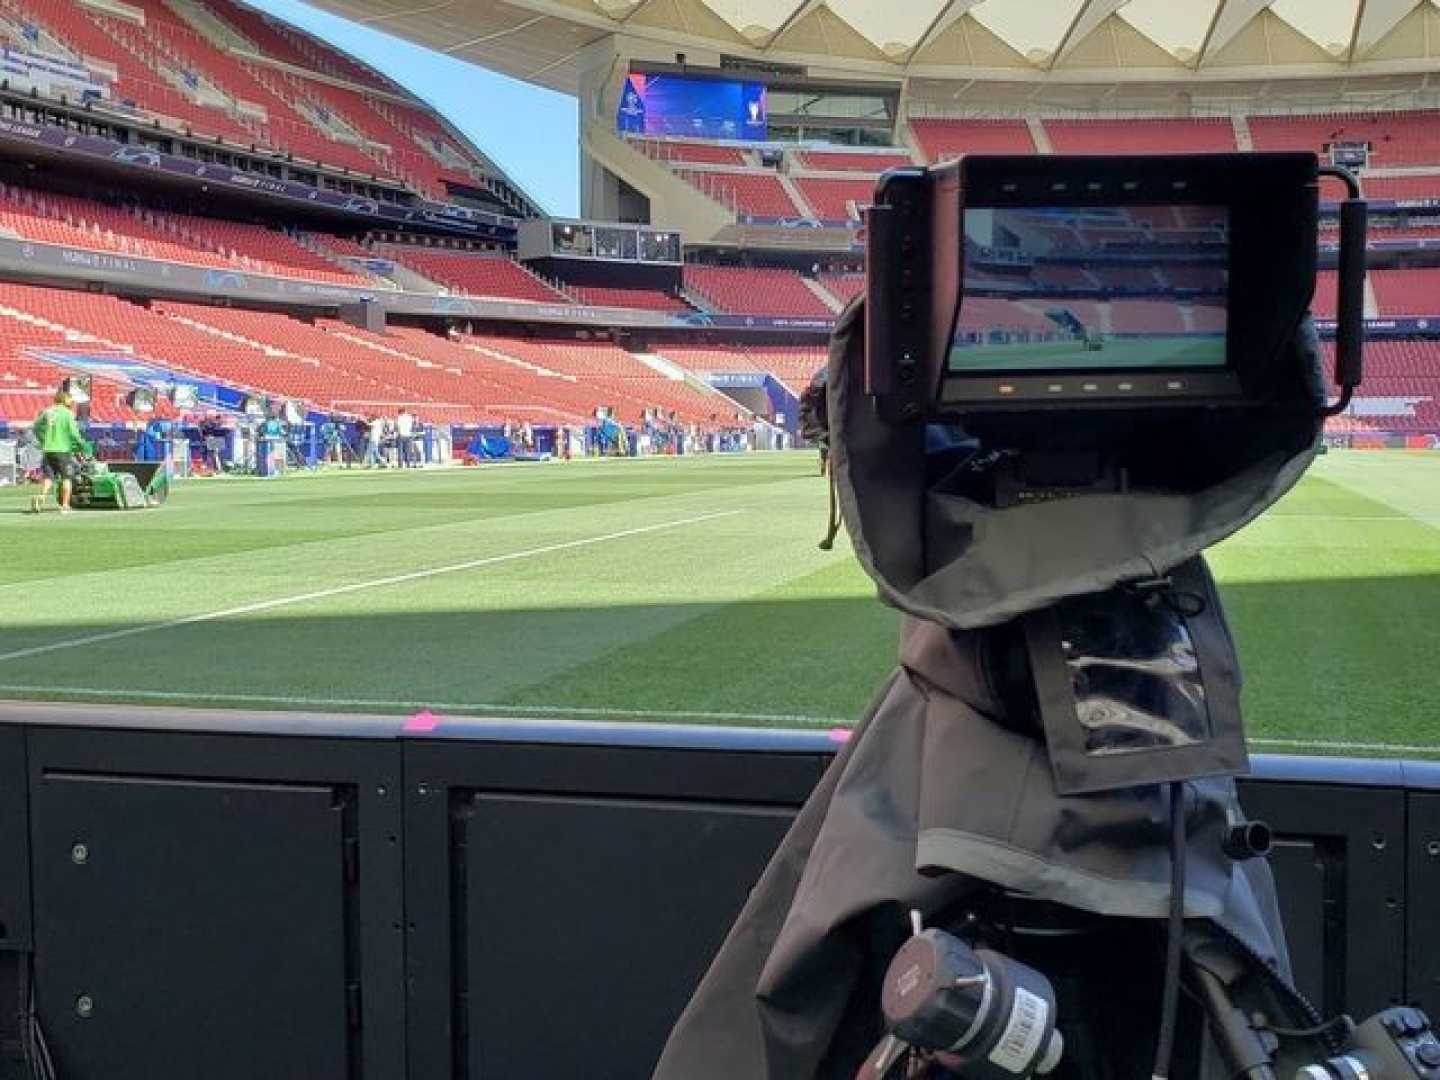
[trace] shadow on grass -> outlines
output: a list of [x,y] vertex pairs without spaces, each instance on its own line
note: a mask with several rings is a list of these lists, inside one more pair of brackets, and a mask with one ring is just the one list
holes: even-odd
[[[769,723],[854,721],[895,664],[898,615],[867,597],[761,599],[715,604],[647,604],[626,599],[607,607],[314,615],[294,609],[170,627],[76,624],[35,627],[8,626],[0,613],[0,656],[60,642],[66,647],[0,660],[0,695],[320,709],[451,708],[456,711],[619,716]],[[1247,727],[1260,739],[1440,747],[1440,575],[1222,585],[1244,672]],[[363,597],[340,598],[331,604],[364,603]]]

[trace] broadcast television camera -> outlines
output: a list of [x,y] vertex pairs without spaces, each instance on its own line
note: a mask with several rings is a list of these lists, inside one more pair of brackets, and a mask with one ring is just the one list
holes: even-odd
[[[659,1080],[912,1078],[1126,1080],[1132,1077],[1269,1080],[1438,1080],[1439,1045],[1423,1013],[1402,1009],[1361,1025],[1325,1020],[1292,983],[1263,822],[1246,821],[1232,779],[1248,770],[1235,643],[1202,553],[1273,506],[1315,460],[1324,417],[1344,408],[1360,381],[1366,209],[1353,178],[1305,153],[1139,157],[987,156],[885,174],[867,218],[868,292],[839,318],[822,387],[833,496],[861,565],[902,619],[900,663],[793,825],[671,1037],[656,1074]],[[1334,172],[1351,190],[1340,209],[1339,322],[1331,403],[1308,313],[1315,285],[1321,172]]]
[[[1310,153],[1142,157],[967,157],[937,168],[896,170],[883,177],[867,221],[869,236],[863,386],[882,424],[931,424],[924,463],[932,490],[999,510],[1082,496],[1123,496],[1135,489],[1192,494],[1223,483],[1254,455],[1254,433],[1266,425],[1339,412],[1361,380],[1366,207],[1350,174],[1334,169],[1353,195],[1340,206],[1339,326],[1334,377],[1341,397],[1327,405],[1305,326],[1315,284],[1320,168]],[[1186,781],[1247,770],[1238,699],[1215,675],[1230,644],[1215,637],[1219,603],[1207,576],[1187,563],[1151,580],[1046,606],[1023,616],[1008,640],[1021,657],[1009,680],[1031,698],[1012,725],[1047,744],[1057,794],[1068,796],[1169,784],[1171,865],[1169,935],[1154,1077],[1170,1075],[1181,976],[1187,836]],[[1065,1056],[1057,995],[1045,973],[987,945],[994,929],[971,903],[960,932],[924,928],[916,911],[913,935],[894,957],[882,985],[887,1035],[860,1070],[860,1077],[953,1076],[990,1080],[1052,1073]],[[1427,1019],[1416,1010],[1390,1010],[1361,1027],[1310,1024],[1334,1055],[1300,1068],[1301,1078],[1436,1076],[1440,1051]],[[1202,1002],[1230,1075],[1274,1077],[1280,1036],[1274,1021],[1244,1019],[1222,977],[1191,953],[1185,982]],[[1234,818],[1215,856],[1239,862],[1268,853],[1268,828]],[[1004,926],[1008,936],[1085,934],[1091,930],[1043,915],[1022,895],[1030,915]],[[1082,1063],[1079,1075],[1101,1075],[1094,1063]]]

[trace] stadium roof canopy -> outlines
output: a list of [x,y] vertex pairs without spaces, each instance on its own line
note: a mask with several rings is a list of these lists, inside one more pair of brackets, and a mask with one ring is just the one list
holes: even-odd
[[693,64],[714,55],[804,67],[811,77],[891,80],[922,78],[988,82],[1068,83],[1266,81],[1402,76],[1395,89],[1412,90],[1440,65],[1440,0],[311,0],[332,12],[507,74],[574,94],[593,50],[612,37],[629,45],[620,52],[668,60],[685,51]]

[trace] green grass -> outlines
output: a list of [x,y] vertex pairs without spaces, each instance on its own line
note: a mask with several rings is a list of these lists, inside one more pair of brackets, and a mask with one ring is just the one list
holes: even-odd
[[[166,508],[142,513],[21,514],[22,492],[0,491],[0,697],[398,711],[427,706],[454,713],[697,719],[741,723],[836,723],[853,719],[894,663],[898,617],[880,605],[849,551],[819,552],[826,494],[810,455],[506,466],[416,474],[342,473],[275,480],[192,481],[180,484]],[[1440,455],[1329,454],[1289,499],[1212,554],[1245,662],[1247,721],[1262,748],[1312,750],[1353,742],[1369,753],[1440,753],[1440,694]]]
[[1203,337],[1185,336],[1176,337],[1106,338],[1099,349],[1088,349],[1079,341],[979,345],[953,349],[950,354],[950,370],[958,372],[996,370],[1008,372],[1039,371],[1093,371],[1100,367],[1109,370],[1151,367],[1202,367],[1224,365],[1225,337],[1218,334]]

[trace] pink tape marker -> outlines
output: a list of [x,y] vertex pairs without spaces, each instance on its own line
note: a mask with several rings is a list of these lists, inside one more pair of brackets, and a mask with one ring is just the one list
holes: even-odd
[[428,710],[422,710],[409,718],[404,725],[404,730],[408,732],[432,732],[438,727],[441,721],[441,717]]
[[852,735],[851,729],[837,727],[829,729],[828,734],[829,740],[835,743],[842,744],[848,742]]

